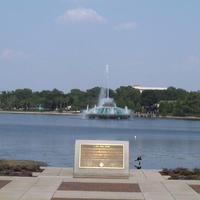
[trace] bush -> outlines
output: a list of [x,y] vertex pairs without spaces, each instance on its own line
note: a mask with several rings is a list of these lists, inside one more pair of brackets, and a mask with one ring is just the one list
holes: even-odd
[[32,172],[40,172],[43,170],[39,167],[43,166],[46,166],[47,164],[43,162],[34,161],[22,160],[0,160],[0,175],[3,176],[32,176]]

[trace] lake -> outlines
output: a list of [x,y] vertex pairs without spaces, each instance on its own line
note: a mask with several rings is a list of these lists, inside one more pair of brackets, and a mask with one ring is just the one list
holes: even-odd
[[85,119],[81,116],[51,115],[12,114],[0,114],[0,159],[25,159],[38,160],[46,162],[51,166],[58,166],[73,167],[74,145],[76,139],[88,139],[111,140],[128,140],[130,144],[130,165],[132,169],[136,163],[133,161],[138,155],[142,154],[142,167],[148,169],[160,169],[165,167],[169,168],[180,167],[190,167],[188,168],[200,167],[200,121],[165,119],[151,119],[135,118],[128,120],[91,120]]

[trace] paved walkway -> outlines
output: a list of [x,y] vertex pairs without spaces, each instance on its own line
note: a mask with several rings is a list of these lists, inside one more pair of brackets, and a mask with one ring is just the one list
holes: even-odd
[[[43,172],[39,174],[34,174],[38,177],[12,177],[0,176],[0,182],[5,181],[5,186],[2,185],[0,191],[0,200],[58,200],[97,199],[102,199],[107,200],[111,199],[132,200],[200,200],[200,193],[195,192],[190,185],[200,186],[200,181],[167,180],[167,178],[162,176],[155,170],[131,170],[130,173],[131,174],[129,179],[106,179],[84,178],[73,178],[73,168],[63,168],[47,167]],[[94,185],[98,185],[98,183],[104,183],[121,184],[133,186],[138,185],[140,190],[135,192],[107,191],[90,191],[84,188],[83,191],[80,187],[78,190],[74,190],[73,187],[66,189],[60,190],[62,182],[69,184],[73,182],[78,183],[94,183]],[[4,180],[10,180],[10,182],[6,181]]]

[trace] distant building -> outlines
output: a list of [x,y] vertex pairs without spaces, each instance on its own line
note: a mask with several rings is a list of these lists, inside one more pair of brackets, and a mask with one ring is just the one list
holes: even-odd
[[133,88],[139,90],[141,94],[144,90],[167,90],[167,87],[145,87],[138,85],[134,85]]

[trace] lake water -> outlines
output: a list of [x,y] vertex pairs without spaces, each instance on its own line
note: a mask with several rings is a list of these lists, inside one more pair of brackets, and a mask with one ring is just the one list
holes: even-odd
[[[74,144],[76,139],[88,139],[111,140],[128,140],[130,144],[130,167],[134,166],[134,159],[141,154],[143,159],[142,164],[142,168],[151,168],[158,169],[166,167],[170,168],[179,166],[184,167],[200,167],[200,121],[184,120],[156,119],[148,119],[136,118],[129,120],[92,120],[84,119],[80,116],[46,115],[12,114],[0,114],[0,159],[28,159],[44,161],[53,166],[60,166],[73,167],[74,150]],[[135,141],[135,135],[137,139]]]

